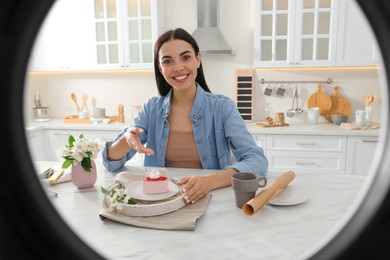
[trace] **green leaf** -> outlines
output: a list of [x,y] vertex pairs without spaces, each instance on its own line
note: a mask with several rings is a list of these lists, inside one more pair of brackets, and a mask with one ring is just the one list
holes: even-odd
[[72,165],[72,160],[66,159],[68,160],[64,161],[64,163],[62,165],[62,169],[66,169],[67,168],[71,165]]
[[89,158],[84,158],[81,162],[81,164],[82,168],[86,171],[91,172],[92,165],[91,163],[91,159]]
[[137,204],[137,202],[132,198],[130,199],[129,200],[127,204],[132,204],[130,205]]
[[73,144],[75,140],[75,138],[71,135],[69,135],[68,142],[69,147],[72,148],[73,148]]
[[101,190],[104,195],[110,196],[111,194],[110,195],[110,190],[105,189],[102,185],[101,188]]

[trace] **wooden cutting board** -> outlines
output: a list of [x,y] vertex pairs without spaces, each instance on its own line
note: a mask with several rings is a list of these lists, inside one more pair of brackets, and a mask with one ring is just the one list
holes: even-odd
[[323,87],[321,83],[320,85],[319,83],[317,92],[316,92],[310,96],[307,102],[307,106],[308,108],[315,107],[319,107],[320,111],[320,115],[325,116],[332,106],[332,101],[329,95],[328,95],[324,92],[323,91]]
[[330,122],[333,122],[331,116],[334,115],[342,115],[349,116],[351,112],[351,105],[349,101],[344,97],[340,95],[339,87],[338,86],[334,86],[333,91],[334,89],[334,93],[330,97],[332,101],[332,106],[330,110],[326,113],[324,117]]

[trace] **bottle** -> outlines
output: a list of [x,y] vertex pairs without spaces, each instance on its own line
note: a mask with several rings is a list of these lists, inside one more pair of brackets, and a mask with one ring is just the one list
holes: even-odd
[[37,107],[37,108],[42,106],[41,97],[39,93],[37,91],[34,96],[34,106]]
[[125,122],[124,113],[124,106],[121,104],[119,104],[118,107],[118,122],[123,123]]

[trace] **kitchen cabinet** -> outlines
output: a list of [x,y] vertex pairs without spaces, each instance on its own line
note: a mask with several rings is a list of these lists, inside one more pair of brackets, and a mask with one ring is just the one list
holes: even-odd
[[336,62],[338,66],[379,66],[379,49],[377,48],[376,41],[369,24],[364,14],[358,5],[355,0],[346,0],[342,1],[339,1],[339,18],[337,40],[337,60]]
[[347,136],[319,136],[313,135],[309,136],[305,135],[267,135],[266,148],[266,155],[269,161],[269,171],[284,172],[290,170],[301,173],[309,173],[311,172],[333,174],[345,174],[346,149],[347,145]]
[[[82,134],[87,138],[92,140],[97,139],[98,139],[103,143],[107,142],[108,141],[113,141],[122,131],[116,130],[118,131],[110,130],[79,130],[78,134]],[[128,163],[131,165],[143,166],[144,159],[144,155],[142,154],[137,153]],[[98,158],[102,158],[102,156],[101,151],[98,155]]]
[[48,130],[47,131],[48,149],[47,160],[50,161],[56,161],[61,163],[65,160],[61,157],[62,150],[66,147],[65,146],[68,142],[69,135],[73,135],[74,137],[78,136],[78,131],[76,130],[60,129],[50,129]]
[[29,149],[30,154],[33,161],[42,160],[46,160],[47,158],[47,152],[46,133],[44,129],[40,129],[36,130],[30,131],[26,133],[26,138]]
[[336,57],[336,39],[338,12],[338,1],[332,0],[318,0],[308,1],[300,0],[296,1],[282,0],[278,1],[260,0],[256,0],[255,13],[254,58],[254,67],[319,67],[334,66]]
[[93,31],[94,33],[93,23],[91,23],[93,11],[91,1],[65,0],[56,0],[53,4],[42,24],[34,44],[28,70],[31,71],[56,71],[79,70],[89,70],[92,68],[93,48],[91,48],[93,41]]
[[378,142],[378,137],[372,136],[352,136],[348,137],[346,165],[346,174],[365,175],[369,173],[371,168],[373,164],[373,160],[375,155]]
[[94,69],[153,69],[153,45],[157,37],[157,0],[94,0],[94,30],[96,33],[94,43]]
[[[66,129],[47,129],[48,142],[48,152],[46,160],[51,161],[57,161],[61,163],[65,160],[61,157],[61,153],[63,149],[68,142],[69,135],[74,135],[72,136],[77,137],[82,133],[87,139],[92,140],[98,139],[103,143],[114,140],[121,131],[119,130],[94,130],[76,129],[72,130]],[[136,154],[128,163],[132,165],[142,166],[143,164],[144,154]],[[101,151],[96,158],[101,158],[102,156]]]

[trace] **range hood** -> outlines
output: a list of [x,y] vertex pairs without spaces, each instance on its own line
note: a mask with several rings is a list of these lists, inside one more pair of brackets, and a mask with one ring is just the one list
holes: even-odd
[[198,27],[192,34],[199,46],[200,50],[202,54],[211,55],[235,55],[231,47],[220,30],[219,25],[219,0],[197,0],[197,23]]

